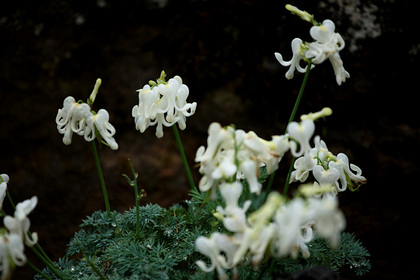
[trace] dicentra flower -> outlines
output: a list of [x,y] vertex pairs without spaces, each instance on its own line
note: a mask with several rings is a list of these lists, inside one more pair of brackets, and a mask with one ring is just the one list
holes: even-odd
[[[305,55],[307,48],[303,43],[302,39],[296,38],[294,39],[293,39],[291,44],[292,52],[292,57],[290,61],[285,61],[284,62],[283,57],[280,53],[276,52],[275,55],[276,58],[282,66],[286,66],[284,67],[290,66],[288,70],[284,76],[288,79],[292,79],[294,76],[294,71],[296,70],[301,73],[305,73],[307,69],[306,67],[302,68],[300,64],[301,61],[306,59]],[[313,64],[312,67],[314,67]]]
[[340,153],[336,156],[329,151],[325,142],[321,140],[319,136],[316,136],[314,140],[315,147],[306,152],[305,154],[296,160],[294,166],[295,170],[292,172],[290,182],[298,181],[302,182],[306,181],[311,172],[318,183],[322,186],[334,186],[333,195],[346,190],[348,186],[352,190],[356,189],[362,184],[366,183],[366,178],[362,176],[362,172],[360,168],[353,164],[350,164],[348,158],[345,154]]
[[134,106],[132,110],[132,114],[137,130],[143,132],[150,126],[156,125],[156,136],[159,138],[163,137],[163,126],[169,127],[177,123],[180,129],[186,129],[186,118],[194,114],[196,109],[197,102],[187,103],[187,98],[189,94],[189,88],[185,85],[180,77],[176,76],[168,81],[165,80],[166,75],[164,71],[162,71],[161,76],[157,81],[157,83],[153,81],[149,82],[150,85],[146,85],[141,89],[137,90],[139,93],[139,104]]
[[37,241],[38,237],[36,233],[29,234],[30,221],[27,215],[35,208],[38,201],[37,196],[32,197],[32,198],[19,203],[16,205],[16,209],[13,217],[9,216],[4,217],[4,226],[8,229],[10,233],[15,234],[19,236],[24,240],[25,244],[29,246],[33,246]]
[[6,174],[1,174],[0,177],[0,210],[2,209],[2,205],[5,197],[6,196],[7,184],[9,181],[9,176]]
[[238,247],[231,242],[229,242],[229,238],[225,235],[217,232],[214,232],[209,238],[202,236],[198,237],[195,243],[197,250],[202,254],[206,256],[210,259],[211,263],[208,268],[204,261],[200,260],[196,262],[197,266],[202,270],[206,272],[212,272],[215,268],[218,274],[220,280],[229,279],[225,271],[227,269],[231,269],[233,256]]
[[268,175],[276,169],[279,162],[289,147],[288,137],[284,136],[273,136],[271,142],[260,138],[252,131],[247,133],[242,130],[238,130],[231,126],[223,127],[217,123],[212,123],[209,127],[208,131],[209,135],[207,141],[207,150],[203,145],[197,151],[195,161],[200,163],[200,172],[203,176],[199,183],[199,187],[201,191],[206,191],[210,190],[213,195],[220,182],[225,182],[238,179],[246,179],[251,192],[259,194],[262,186],[258,179],[260,166],[266,166]]
[[[97,114],[90,114],[86,119],[86,126],[85,130],[84,135],[85,140],[89,142],[97,138],[102,142],[103,139],[109,147],[113,150],[118,150],[118,145],[113,137],[116,132],[115,128],[109,123],[109,116],[108,112],[104,109],[100,109]],[[95,132],[99,132],[99,136],[97,133]]]
[[315,41],[313,42],[304,42],[298,38],[293,39],[291,44],[293,55],[291,61],[284,61],[282,55],[276,51],[275,56],[276,58],[282,66],[290,66],[286,74],[286,79],[293,79],[295,70],[302,73],[306,72],[307,66],[303,68],[300,64],[302,60],[311,62],[311,69],[316,64],[321,64],[328,58],[332,64],[336,79],[337,84],[341,85],[346,79],[350,77],[349,73],[344,69],[343,62],[340,57],[339,52],[345,47],[345,43],[341,35],[335,32],[335,24],[329,19],[323,21],[322,24],[317,23],[309,13],[302,11],[291,5],[286,5],[287,9],[296,14],[306,21],[313,23],[309,33]]
[[345,82],[346,78],[350,77],[349,73],[344,69],[342,60],[341,59],[339,53],[344,47],[345,43],[343,39],[339,33],[335,33],[335,25],[332,21],[327,19],[323,21],[321,26],[314,26],[310,29],[310,33],[312,37],[315,41],[308,44],[308,49],[305,54],[306,58],[311,59],[312,62],[316,64],[320,64],[328,58],[332,64],[338,85],[341,85],[342,82]]
[[[309,142],[312,137],[315,130],[315,125],[313,121],[309,119],[305,119],[299,123],[297,122],[292,122],[288,125],[287,130],[290,137],[291,138],[296,141],[296,142],[292,141],[290,143],[290,148],[291,152],[295,157],[299,157],[303,154],[311,149]],[[299,145],[299,151],[297,151],[297,141]]]
[[17,265],[18,266],[23,266],[26,262],[26,257],[24,253],[24,247],[21,236],[17,234],[13,233],[0,233],[0,268],[1,280],[11,279],[12,273],[13,268]]
[[[116,131],[114,127],[109,122],[109,115],[107,111],[103,109],[100,109],[97,114],[92,111],[91,107],[96,97],[99,87],[101,83],[101,79],[97,79],[94,89],[88,99],[88,104],[81,101],[76,102],[74,98],[70,96],[66,98],[63,103],[63,108],[58,110],[56,120],[57,128],[60,134],[63,134],[63,143],[66,145],[71,145],[73,132],[84,137],[86,141],[91,141],[96,138],[101,142],[109,146],[114,150],[118,149],[118,145],[113,137]],[[98,131],[100,135],[96,135]]]

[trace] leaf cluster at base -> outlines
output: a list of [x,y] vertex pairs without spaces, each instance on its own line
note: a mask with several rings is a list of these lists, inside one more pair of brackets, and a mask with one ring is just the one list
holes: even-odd
[[[157,205],[140,206],[140,239],[136,239],[136,209],[132,208],[124,213],[113,212],[114,217],[110,217],[106,211],[97,211],[83,221],[80,231],[76,233],[68,246],[67,254],[56,263],[62,273],[64,279],[203,279],[214,279],[214,273],[205,273],[199,270],[195,263],[198,259],[207,260],[206,257],[197,252],[194,241],[201,235],[208,236],[215,231],[223,231],[223,225],[211,213],[219,201],[203,203],[206,199],[204,194],[192,193],[192,199],[181,202],[169,208],[163,208]],[[327,267],[338,273],[342,267],[347,267],[359,276],[370,270],[369,253],[353,235],[348,233],[342,233],[339,248],[331,249],[323,239],[314,239],[309,245],[311,256],[306,259],[300,256],[296,259],[287,258],[275,259],[273,274],[268,276],[270,260],[261,263],[259,270],[249,265],[239,266],[240,279],[257,279],[261,272],[265,270],[260,279],[273,279],[273,275],[293,273],[303,269],[318,266]],[[46,267],[43,272],[54,280],[56,276]],[[34,279],[43,279],[42,275],[36,275]]]

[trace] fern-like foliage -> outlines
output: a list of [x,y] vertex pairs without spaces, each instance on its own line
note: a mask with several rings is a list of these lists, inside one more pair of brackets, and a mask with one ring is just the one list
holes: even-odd
[[[195,250],[195,241],[199,235],[209,236],[213,231],[222,231],[222,225],[212,214],[216,202],[208,202],[205,194],[198,193],[192,193],[192,199],[177,204],[167,209],[156,205],[148,205],[140,207],[140,238],[136,239],[136,212],[135,208],[129,210],[124,213],[113,213],[111,218],[107,212],[97,211],[82,221],[81,230],[75,234],[69,244],[66,256],[56,263],[65,279],[195,279],[199,280],[214,279],[214,274],[201,272],[195,264],[198,259],[207,259]],[[295,259],[287,258],[275,259],[273,264],[270,259],[261,264],[258,270],[249,265],[239,266],[240,279],[273,279],[273,275],[293,273],[306,268],[317,266],[325,266],[339,273],[341,267],[347,267],[354,271],[357,276],[363,274],[370,270],[369,253],[352,234],[343,233],[339,247],[332,250],[323,239],[315,239],[309,244],[311,255],[308,259],[300,258]],[[46,267],[42,272],[54,279],[55,275]],[[43,279],[42,275],[37,275],[34,279]],[[268,273],[270,264],[275,269]]]

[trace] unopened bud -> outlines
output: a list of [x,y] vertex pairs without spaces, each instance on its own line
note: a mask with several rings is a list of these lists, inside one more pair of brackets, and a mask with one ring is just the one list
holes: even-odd
[[285,6],[287,10],[288,10],[294,14],[298,15],[302,19],[308,22],[313,23],[315,22],[313,15],[312,15],[305,11],[303,11],[292,5],[288,4]]

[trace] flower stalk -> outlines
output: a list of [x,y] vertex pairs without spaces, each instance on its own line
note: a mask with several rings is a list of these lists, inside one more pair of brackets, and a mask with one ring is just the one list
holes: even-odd
[[[288,125],[293,121],[295,117],[305,89],[308,79],[312,64],[311,65],[311,60],[308,60],[308,63],[303,81],[292,111],[288,122]],[[295,157],[293,157],[291,163],[287,177],[284,187],[283,194],[284,198],[287,194],[289,183],[290,177],[293,170],[293,166],[295,161]],[[275,171],[271,173],[266,190],[266,192],[264,201],[266,201],[267,197],[271,190],[272,185],[274,181],[275,173]],[[286,134],[287,132],[287,127],[285,133]]]
[[95,141],[92,141],[92,148],[99,177],[101,186],[102,188],[103,194],[106,210],[108,213],[110,217],[111,215],[111,213],[109,201],[107,191],[103,174],[101,167],[97,150]]
[[123,174],[123,175],[127,180],[130,186],[134,188],[135,195],[136,215],[136,239],[140,239],[140,215],[139,211],[140,205],[139,207],[139,202],[142,197],[143,192],[142,194],[143,189],[140,194],[139,196],[139,194],[137,181],[138,177],[138,173],[135,172],[134,168],[130,159],[128,159],[133,176],[133,180],[130,179],[127,175]]
[[186,157],[185,152],[183,148],[182,142],[179,134],[178,129],[176,125],[172,125],[173,129],[176,140],[179,150],[183,163],[190,186],[192,190],[196,190],[196,189],[191,171]]

